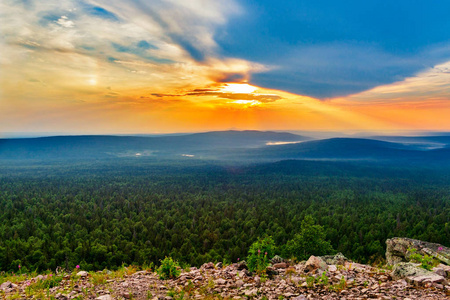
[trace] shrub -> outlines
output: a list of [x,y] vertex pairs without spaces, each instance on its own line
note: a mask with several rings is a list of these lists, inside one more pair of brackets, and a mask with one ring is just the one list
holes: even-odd
[[422,255],[418,253],[416,253],[417,249],[413,248],[408,248],[409,256],[409,258],[413,261],[421,264],[420,267],[422,267],[424,269],[431,271],[436,264],[437,266],[437,264],[433,258],[434,257],[432,257],[428,255]]
[[257,241],[252,244],[249,250],[247,260],[247,264],[250,272],[256,271],[259,275],[265,273],[266,269],[269,265],[269,257],[273,257],[275,250],[275,245],[272,237],[268,236],[263,238],[259,238]]
[[321,255],[330,254],[333,250],[330,242],[325,239],[326,237],[325,231],[323,227],[319,225],[315,225],[314,219],[308,214],[301,223],[301,227],[299,233],[295,235],[293,239],[288,241],[286,247],[286,251],[288,256],[293,256],[300,260],[304,260],[308,259],[312,255]]
[[176,278],[180,275],[181,271],[177,268],[179,268],[179,264],[170,257],[165,257],[165,259],[161,261],[161,265],[157,270],[157,274],[159,275],[160,279],[171,279]]

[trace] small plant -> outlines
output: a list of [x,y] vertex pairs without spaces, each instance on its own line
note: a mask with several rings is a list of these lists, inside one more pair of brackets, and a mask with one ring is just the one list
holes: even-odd
[[364,281],[363,284],[364,287],[366,288],[368,285],[369,284],[368,281]]
[[327,275],[326,276],[326,272],[323,272],[318,281],[319,283],[320,284],[325,286],[328,285],[329,281],[329,279]]
[[413,261],[421,264],[420,267],[422,267],[424,269],[431,271],[432,269],[436,264],[435,260],[431,256],[427,255],[422,255],[418,253],[417,254],[417,249],[413,248],[408,248],[407,252],[408,251],[410,259]]
[[260,238],[255,242],[251,246],[249,250],[249,254],[247,258],[248,266],[250,272],[255,272],[260,275],[264,273],[269,265],[269,257],[273,257],[275,248],[275,244],[272,237],[269,236],[264,238]]
[[147,299],[152,299],[153,297],[153,293],[152,295],[151,291],[147,291]]
[[91,277],[91,283],[95,286],[105,284],[107,283],[108,275],[106,273],[102,272],[103,273],[93,273]]
[[177,262],[175,261],[170,257],[165,257],[165,259],[161,261],[161,265],[156,271],[160,278],[161,279],[170,279],[177,278],[180,274],[179,266]]
[[307,287],[310,288],[314,287],[315,279],[313,276],[308,276],[306,279]]
[[344,290],[347,286],[347,284],[344,276],[342,276],[339,283],[338,288],[340,290]]

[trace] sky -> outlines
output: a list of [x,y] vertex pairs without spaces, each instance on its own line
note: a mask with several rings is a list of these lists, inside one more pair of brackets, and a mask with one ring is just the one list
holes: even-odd
[[80,1],[58,0],[1,0],[0,8],[0,133],[54,132],[72,134],[115,134],[192,132],[234,129],[359,132],[439,131],[450,131],[450,2],[446,0],[422,1],[343,1],[203,0],[86,0]]

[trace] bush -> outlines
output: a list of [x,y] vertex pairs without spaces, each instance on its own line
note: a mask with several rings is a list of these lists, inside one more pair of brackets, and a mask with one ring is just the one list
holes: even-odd
[[269,266],[269,258],[274,256],[275,249],[275,245],[272,237],[268,236],[269,237],[260,238],[255,242],[251,245],[247,259],[247,263],[248,265],[249,271],[253,272],[255,271],[259,274],[265,273],[266,268]]
[[161,261],[161,265],[156,271],[160,278],[161,279],[171,279],[176,278],[180,275],[181,271],[177,268],[179,268],[179,264],[170,257],[165,257],[165,259]]
[[324,255],[329,254],[334,251],[330,243],[330,242],[325,240],[326,236],[325,232],[323,227],[319,225],[315,225],[314,219],[308,214],[301,223],[301,227],[299,233],[295,235],[293,239],[288,241],[286,247],[286,255],[295,257],[300,260],[304,260],[308,259],[312,255]]

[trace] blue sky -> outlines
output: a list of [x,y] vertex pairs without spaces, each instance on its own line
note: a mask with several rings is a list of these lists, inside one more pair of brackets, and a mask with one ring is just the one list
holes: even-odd
[[253,75],[251,80],[254,84],[322,98],[356,93],[379,85],[398,81],[450,58],[450,1],[329,1],[325,0],[307,1],[252,1],[244,0],[239,2],[243,9],[241,14],[232,17],[225,27],[215,35],[222,55],[237,57],[273,66],[273,70]]
[[450,130],[450,1],[337,1],[163,0],[2,0],[0,4],[0,130],[9,132],[52,131],[57,128],[65,132],[88,133],[145,133],[242,129],[287,130]]

